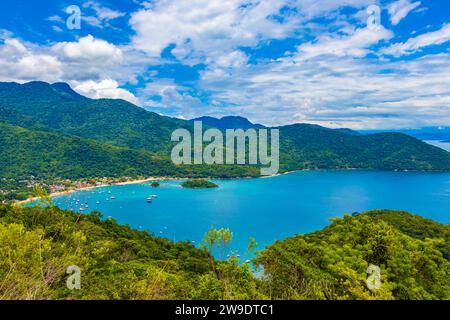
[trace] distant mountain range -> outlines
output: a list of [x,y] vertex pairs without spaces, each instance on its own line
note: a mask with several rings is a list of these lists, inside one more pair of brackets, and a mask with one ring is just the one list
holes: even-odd
[[190,121],[202,121],[202,123],[207,125],[213,127],[221,129],[243,129],[256,128],[254,129],[264,128],[264,126],[260,124],[254,124],[247,119],[243,117],[237,116],[227,116],[220,118],[221,119],[207,116],[196,118]]
[[369,134],[385,132],[389,131],[390,132],[394,132],[403,133],[414,137],[421,140],[432,140],[450,142],[450,127],[422,127],[424,128],[412,129],[408,129],[386,130],[372,130],[360,131],[364,134]]
[[[64,83],[49,84],[44,82],[31,82],[26,84],[0,83],[0,161],[0,177],[9,176],[14,178],[32,176],[46,178],[62,177],[67,178],[132,175],[172,175],[229,177],[258,175],[258,168],[247,166],[174,166],[169,159],[170,151],[174,143],[170,142],[171,133],[178,128],[193,129],[193,122],[159,115],[145,110],[123,100],[111,99],[91,99],[81,96]],[[334,130],[315,125],[296,124],[280,127],[280,171],[304,169],[343,169],[348,168],[398,170],[450,170],[450,153],[401,133],[360,134],[348,129]],[[225,117],[221,119],[202,117],[206,125],[221,128],[262,128],[242,117]]]

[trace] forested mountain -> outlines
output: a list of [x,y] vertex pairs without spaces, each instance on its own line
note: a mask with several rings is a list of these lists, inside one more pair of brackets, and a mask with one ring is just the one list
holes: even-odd
[[259,171],[255,168],[244,166],[219,166],[212,168],[205,166],[176,166],[166,157],[161,157],[144,150],[124,148],[89,139],[54,132],[30,130],[0,122],[0,144],[1,148],[0,157],[0,176],[8,178],[25,179],[32,176],[38,179],[51,179],[57,178],[74,179],[94,177],[151,176],[210,176],[225,178],[244,176],[256,176]]
[[390,170],[450,170],[450,154],[446,151],[423,142],[404,134],[398,133],[383,133],[367,135],[354,135],[318,126],[305,124],[296,124],[280,128],[280,152],[281,156],[280,163],[289,169],[306,168],[359,168]]
[[[391,132],[395,132],[402,133],[409,135],[421,140],[430,140],[445,141],[450,140],[450,127],[421,127],[423,128],[411,129],[401,129],[391,130]],[[361,133],[364,134],[369,134],[386,132],[386,130],[362,130]]]
[[0,161],[2,165],[0,169],[0,175],[7,178],[33,176],[47,178],[63,178],[110,177],[129,176],[141,174],[168,175],[176,169],[170,162],[155,159],[149,152],[129,149],[110,145],[96,141],[58,133],[38,131],[33,131],[19,127],[0,123],[0,144],[2,148],[0,154]]
[[173,130],[182,127],[191,127],[189,122],[161,116],[155,113],[147,111],[123,100],[113,99],[91,99],[85,98],[69,91],[70,87],[59,84],[55,86],[42,82],[31,82],[22,85],[13,83],[0,83],[0,107],[32,118],[50,129],[77,136],[101,141],[120,146],[138,149],[145,149],[151,152],[167,151],[169,147],[170,137]]
[[[335,218],[331,225],[322,230],[278,241],[261,252],[255,262],[263,266],[269,280],[265,288],[275,299],[394,299],[409,300],[450,299],[450,265],[449,261],[450,247],[450,226],[440,224],[430,220],[404,212],[377,210],[359,214],[347,215],[343,218]],[[371,291],[367,289],[367,280],[372,273],[368,272],[369,265],[379,268],[380,286]]]
[[255,124],[251,122],[247,119],[243,117],[237,116],[227,116],[220,118],[221,119],[207,116],[196,118],[190,121],[202,121],[202,123],[207,125],[213,127],[221,129],[243,129],[256,128],[254,129],[264,128],[264,126],[259,124]]
[[[405,212],[377,211],[335,219],[330,226],[320,231],[279,241],[263,250],[253,261],[254,267],[264,266],[265,277],[256,277],[252,272],[249,264],[240,264],[235,255],[224,261],[214,260],[207,249],[197,249],[188,242],[174,243],[167,239],[155,237],[146,231],[138,231],[119,225],[112,219],[102,219],[100,213],[81,214],[52,207],[18,207],[0,205],[0,299],[264,299],[450,299],[450,264],[448,257],[450,227]],[[82,271],[81,290],[70,290],[66,288],[67,266],[77,265]],[[381,271],[380,288],[370,291],[366,283],[369,264],[377,265]],[[220,237],[211,243],[226,251],[230,249],[230,241],[222,243]]]
[[[0,121],[2,128],[0,135],[0,156],[4,164],[0,170],[1,176],[29,174],[38,177],[62,177],[73,178],[103,175],[118,176],[124,174],[159,174],[170,175],[188,173],[192,176],[232,176],[255,175],[256,169],[222,166],[191,166],[180,171],[170,161],[170,151],[174,143],[170,142],[171,133],[178,128],[192,129],[192,122],[159,115],[122,100],[106,99],[91,99],[81,96],[64,83],[49,84],[44,82],[31,82],[26,84],[0,83]],[[402,170],[450,170],[450,154],[406,135],[397,133],[387,133],[368,135],[358,135],[348,130],[333,130],[315,125],[298,124],[280,127],[280,167],[282,171],[302,169],[329,168],[348,168]],[[232,122],[247,123],[244,118],[231,117]]]

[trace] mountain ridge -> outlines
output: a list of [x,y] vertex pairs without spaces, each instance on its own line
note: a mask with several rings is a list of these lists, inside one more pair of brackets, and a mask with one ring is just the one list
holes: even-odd
[[203,124],[220,129],[251,129],[249,128],[261,129],[266,127],[260,124],[255,124],[249,121],[247,118],[239,116],[226,116],[219,118],[212,117],[208,116],[202,116],[189,121],[202,121]]

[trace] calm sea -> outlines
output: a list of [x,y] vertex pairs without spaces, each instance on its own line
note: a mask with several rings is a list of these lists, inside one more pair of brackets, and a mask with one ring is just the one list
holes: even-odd
[[[180,181],[162,182],[160,188],[152,188],[147,184],[141,184],[106,187],[79,192],[55,198],[54,202],[59,206],[77,211],[87,202],[88,206],[84,211],[99,210],[106,217],[110,216],[122,223],[141,230],[148,230],[156,235],[166,237],[176,241],[187,240],[199,243],[211,226],[230,228],[234,233],[233,248],[244,253],[250,236],[254,237],[259,244],[259,248],[285,237],[317,230],[326,226],[331,218],[347,213],[360,212],[372,209],[387,209],[404,210],[430,218],[443,223],[450,223],[450,173],[383,172],[379,171],[303,171],[269,178],[216,181],[221,187],[215,189],[185,189],[180,187]],[[153,194],[159,196],[151,203],[147,203],[146,198]]]

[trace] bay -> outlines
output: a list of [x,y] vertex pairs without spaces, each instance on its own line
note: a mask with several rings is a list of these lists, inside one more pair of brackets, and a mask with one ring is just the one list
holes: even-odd
[[[444,223],[450,222],[450,173],[394,172],[349,170],[351,171],[302,171],[268,178],[213,181],[220,185],[218,189],[187,189],[179,187],[182,181],[162,181],[160,188],[151,188],[148,183],[105,187],[77,192],[55,198],[54,203],[61,207],[78,211],[83,205],[85,213],[97,209],[106,217],[110,216],[119,222],[140,230],[148,230],[156,235],[174,240],[189,240],[197,245],[211,226],[229,228],[234,232],[233,249],[241,253],[245,252],[249,237],[254,237],[259,244],[259,249],[278,240],[297,234],[308,233],[322,228],[329,224],[330,218],[373,209],[405,210]],[[157,195],[150,204],[146,202],[146,198],[153,194]]]

